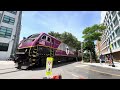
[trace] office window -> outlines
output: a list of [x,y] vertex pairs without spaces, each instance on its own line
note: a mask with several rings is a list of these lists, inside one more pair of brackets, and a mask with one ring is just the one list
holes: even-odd
[[115,37],[114,32],[112,34],[114,40]]
[[111,22],[112,17],[111,19],[111,14],[109,17],[109,18]]
[[111,13],[114,18],[114,15],[115,17],[116,11],[112,11]]
[[6,11],[16,15],[17,11]]
[[110,36],[111,42],[112,40],[112,36]]
[[115,32],[118,38],[120,35],[120,27],[118,27],[115,31]]
[[120,38],[117,42],[119,47],[120,47]]
[[120,12],[119,10],[118,15],[120,18]]
[[0,37],[10,38],[12,34],[12,28],[9,28],[1,26],[0,29]]
[[4,23],[8,23],[9,24],[14,25],[15,19],[15,18],[5,15],[4,14],[3,21]]
[[114,45],[116,49],[117,47],[117,45],[115,41]]
[[117,18],[116,16],[113,22],[116,27],[119,23]]
[[9,44],[7,43],[0,43],[0,51],[8,51]]
[[0,14],[0,20],[1,22],[1,18],[2,16],[0,12]]
[[111,30],[113,30],[113,25],[111,23],[110,27],[111,25]]

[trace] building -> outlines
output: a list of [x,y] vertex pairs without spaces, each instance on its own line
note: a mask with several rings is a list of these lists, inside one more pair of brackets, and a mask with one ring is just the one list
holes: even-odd
[[11,55],[13,55],[19,42],[19,39],[21,27],[21,23],[22,11],[0,11],[0,60],[4,60],[8,59]]
[[101,38],[100,47],[100,53],[105,54],[103,55],[108,54],[110,53],[109,44],[109,40],[110,42],[110,43],[112,46],[112,50],[113,56],[115,60],[120,60],[120,11],[105,11],[101,13],[101,17],[102,15],[101,20],[102,18],[101,23],[102,23],[107,27],[105,31],[104,30],[103,34]]
[[96,53],[96,55],[99,56],[100,54],[100,41],[97,41],[96,44],[96,49],[95,47]]

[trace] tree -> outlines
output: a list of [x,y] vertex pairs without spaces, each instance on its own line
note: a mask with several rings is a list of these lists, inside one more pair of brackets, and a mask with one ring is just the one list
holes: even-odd
[[[106,28],[104,25],[100,24],[96,24],[90,27],[88,27],[83,30],[83,33],[84,37],[83,35],[84,41],[84,50],[88,50],[89,51],[91,56],[92,56],[92,53],[96,62],[95,48],[95,44],[93,43],[97,40],[100,41],[101,39],[102,34]],[[90,59],[92,62],[92,57]]]
[[61,39],[61,34],[57,32],[51,31],[47,34],[51,34],[49,35],[56,37],[57,39]]

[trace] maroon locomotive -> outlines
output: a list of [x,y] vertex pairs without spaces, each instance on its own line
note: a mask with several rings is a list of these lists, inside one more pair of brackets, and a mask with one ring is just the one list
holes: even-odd
[[49,57],[54,57],[54,64],[60,61],[69,61],[76,60],[77,56],[76,49],[70,47],[54,37],[48,34],[44,33],[39,33],[41,34],[36,34],[30,35],[30,36],[26,38],[21,41],[18,48],[17,49],[16,53],[15,62],[17,66],[18,69],[23,68],[21,69],[25,68],[25,69],[31,66],[37,65],[44,66],[46,63],[46,58]]

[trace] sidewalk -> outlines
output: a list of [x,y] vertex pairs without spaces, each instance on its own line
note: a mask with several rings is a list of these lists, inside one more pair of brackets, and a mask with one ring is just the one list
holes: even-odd
[[9,65],[14,64],[12,65],[16,64],[12,61],[10,61],[0,60],[0,65]]
[[120,63],[118,62],[114,62],[115,67],[109,66],[108,64],[102,63],[103,64],[97,63],[90,63],[82,62],[80,63],[85,64],[95,66],[107,68],[111,69],[120,70]]

